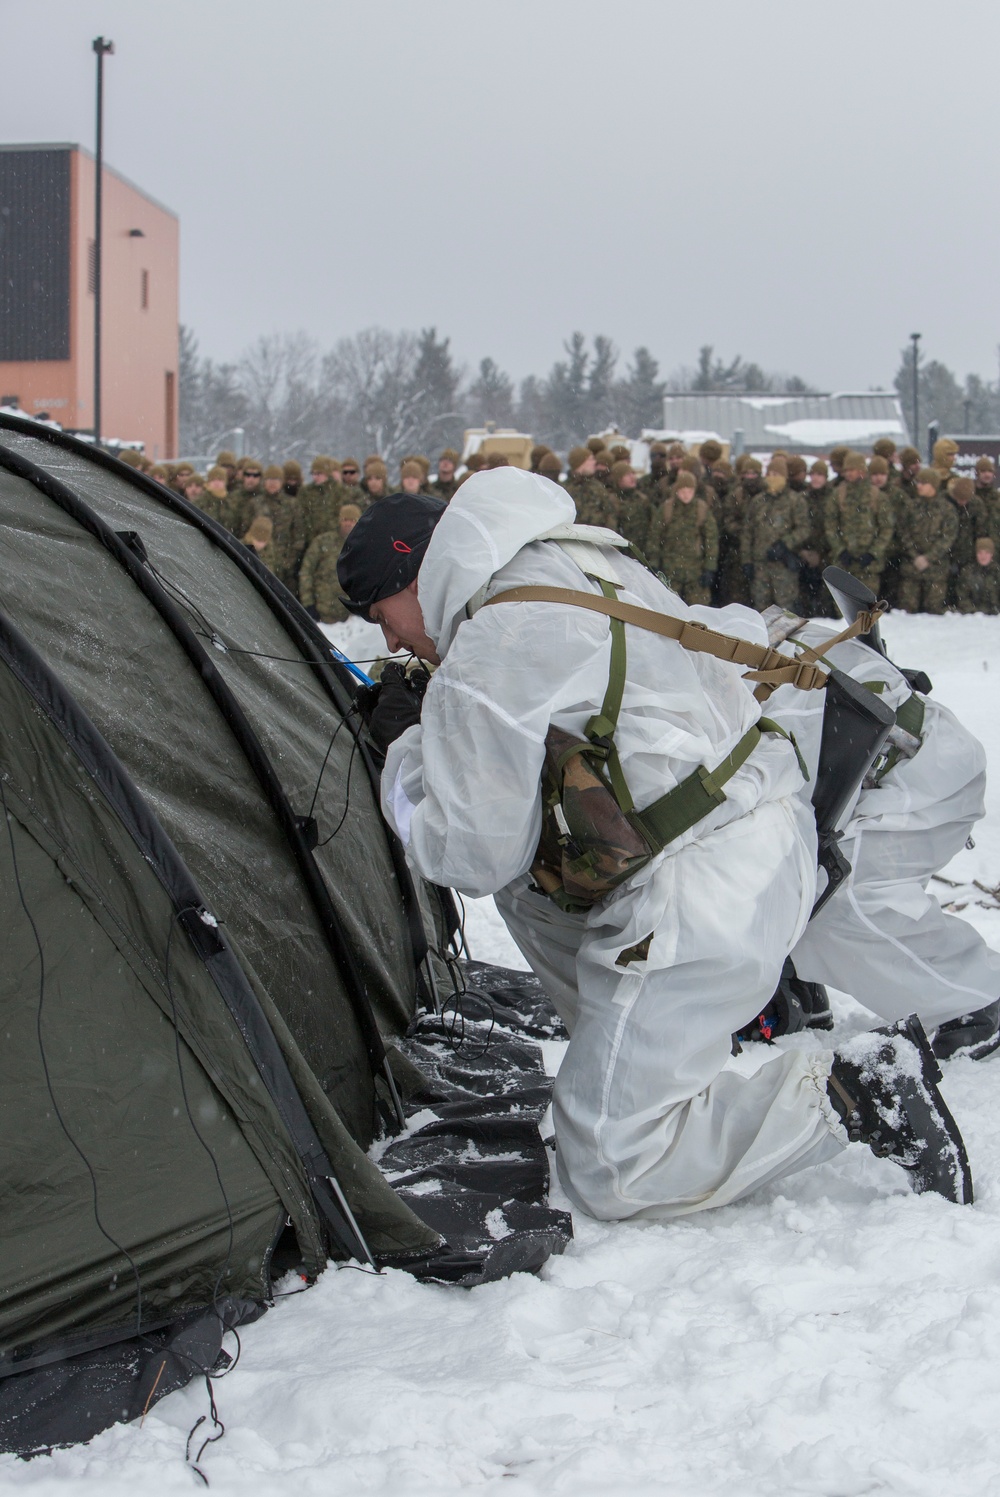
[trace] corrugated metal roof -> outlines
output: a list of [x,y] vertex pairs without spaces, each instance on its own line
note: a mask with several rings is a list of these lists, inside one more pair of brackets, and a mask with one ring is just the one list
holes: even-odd
[[778,446],[790,450],[812,451],[841,443],[869,447],[881,437],[890,437],[900,443],[909,439],[900,402],[896,393],[880,392],[809,394],[737,395],[721,394],[671,394],[664,397],[664,436],[681,437],[691,433],[732,443],[736,432],[742,431],[744,449],[771,450]]

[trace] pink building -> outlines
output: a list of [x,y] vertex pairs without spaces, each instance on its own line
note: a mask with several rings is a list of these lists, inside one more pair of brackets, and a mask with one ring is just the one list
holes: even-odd
[[[67,430],[93,431],[94,230],[95,161],[89,151],[72,144],[0,145],[0,405],[12,398],[28,413],[46,411]],[[177,217],[105,164],[103,201],[102,354],[102,436],[140,442],[153,460],[169,459],[177,454],[179,225]]]

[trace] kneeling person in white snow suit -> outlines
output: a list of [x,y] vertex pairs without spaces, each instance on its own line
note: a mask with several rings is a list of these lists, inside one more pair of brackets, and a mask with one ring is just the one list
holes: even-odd
[[[782,643],[784,651],[811,648],[851,678],[872,688],[911,731],[910,752],[891,751],[843,817],[841,848],[852,868],[849,877],[807,927],[791,955],[798,975],[806,980],[830,983],[890,1022],[915,1011],[928,1028],[937,1028],[934,1050],[943,1059],[961,1051],[979,1058],[997,1049],[1000,959],[969,922],[946,912],[928,890],[929,879],[960,851],[985,809],[986,758],[982,745],[941,702],[914,691],[906,677],[889,659],[857,638],[829,646],[838,626],[804,619]],[[822,694],[797,692],[784,685],[768,701],[767,713],[795,735],[812,778],[802,793],[810,796],[819,758]]]
[[[353,609],[381,624],[391,651],[406,646],[434,666],[419,718],[397,713],[398,691],[374,708],[371,733],[387,749],[382,779],[382,808],[421,876],[476,898],[493,893],[511,933],[567,1022],[572,1039],[554,1090],[559,1176],[574,1203],[600,1219],[669,1218],[734,1201],[766,1182],[836,1155],[853,1136],[891,1153],[860,1099],[878,1045],[915,1050],[911,1038],[890,1035],[858,1061],[798,1050],[775,1056],[750,1077],[727,1068],[732,1034],[755,1015],[773,991],[785,957],[802,935],[815,892],[815,829],[794,750],[783,737],[766,733],[726,782],[721,801],[586,913],[565,914],[531,885],[542,822],[540,783],[550,727],[579,739],[607,704],[613,650],[608,617],[559,602],[488,603],[514,587],[541,585],[619,599],[676,619],[694,619],[755,637],[761,620],[746,609],[689,609],[639,563],[622,554],[620,536],[576,524],[572,501],[546,478],[511,468],[473,475],[443,512],[422,517],[391,497],[366,512],[345,544],[338,572]],[[753,733],[761,711],[738,665],[684,649],[675,640],[626,625],[626,666],[614,737],[621,770],[639,812],[705,768],[718,769]],[[949,1185],[919,1183],[960,1200],[972,1194],[955,1163],[961,1146],[949,1126]],[[910,1063],[925,1111],[936,1107],[933,1079]],[[924,1143],[907,1135],[910,1156],[925,1159]]]

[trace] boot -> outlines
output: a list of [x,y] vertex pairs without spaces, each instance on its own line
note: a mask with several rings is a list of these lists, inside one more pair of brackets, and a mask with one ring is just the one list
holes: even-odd
[[935,1056],[940,1060],[947,1060],[962,1055],[974,1060],[981,1060],[994,1053],[1000,1046],[1000,1000],[983,1008],[942,1025],[936,1030],[932,1046]]
[[806,981],[798,976],[790,956],[785,960],[777,989],[761,1013],[733,1038],[742,1043],[758,1041],[770,1043],[776,1038],[808,1029],[831,1030],[834,1023],[828,995],[824,985]]
[[958,1204],[972,1204],[973,1196],[971,1173],[962,1137],[936,1086],[942,1075],[918,1017],[911,1015],[908,1019],[856,1036],[835,1053],[827,1090],[832,1103],[842,1120],[852,1142],[866,1142],[877,1157],[888,1158],[910,1172],[914,1192],[933,1191]]

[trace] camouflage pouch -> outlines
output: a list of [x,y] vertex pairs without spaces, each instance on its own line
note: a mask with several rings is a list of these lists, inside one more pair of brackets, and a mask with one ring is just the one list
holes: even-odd
[[634,823],[618,804],[610,785],[600,771],[601,747],[551,726],[546,736],[542,785],[543,819],[540,838],[531,873],[539,889],[568,912],[583,912],[600,901],[654,857],[654,851]]

